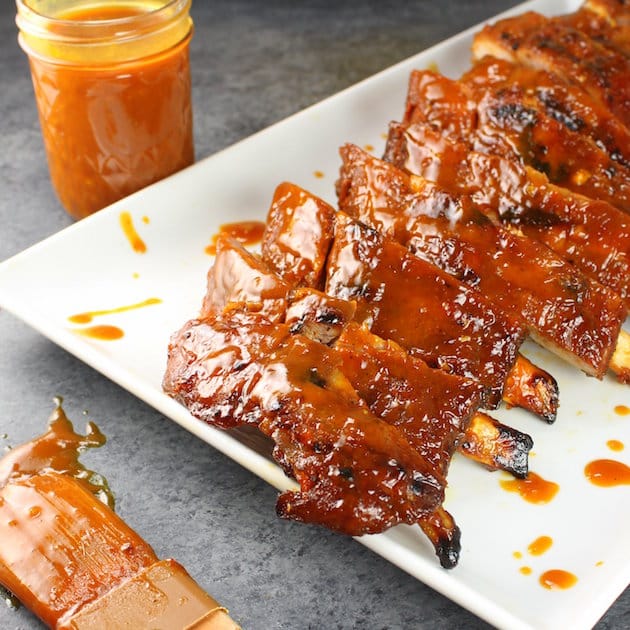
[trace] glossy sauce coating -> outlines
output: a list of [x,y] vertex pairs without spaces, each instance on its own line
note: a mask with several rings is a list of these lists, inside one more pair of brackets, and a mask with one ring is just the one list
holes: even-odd
[[79,460],[79,455],[88,449],[104,446],[106,439],[95,423],[88,422],[85,437],[75,431],[62,406],[62,400],[59,396],[55,401],[56,406],[49,419],[47,432],[28,442],[12,449],[0,459],[0,488],[15,479],[26,479],[36,474],[51,471],[80,480],[99,499],[113,508],[114,504],[114,497],[105,479],[100,475],[86,468]]
[[231,223],[221,225],[217,234],[213,235],[211,243],[205,248],[205,252],[210,255],[216,255],[216,250],[217,242],[220,236],[225,236],[233,239],[245,245],[253,245],[259,243],[262,239],[265,228],[265,223],[258,221],[243,221]]
[[[283,183],[276,190],[267,218],[268,224],[262,247],[264,260],[282,277],[291,283],[325,289],[328,294],[358,304],[355,318],[383,338],[391,339],[433,367],[478,380],[485,385],[491,395],[486,404],[496,406],[500,399],[506,375],[515,364],[517,351],[524,334],[522,329],[478,294],[435,267],[411,255],[400,245],[359,224],[310,193],[293,184]],[[548,407],[540,412],[555,416],[554,401],[550,399]],[[510,398],[517,404],[521,401],[512,389]],[[542,383],[547,375],[541,374],[537,380]],[[409,326],[409,316],[417,325]],[[519,380],[519,392],[524,390]],[[404,301],[406,309],[399,308]]]
[[328,254],[334,235],[334,209],[322,200],[293,184],[285,182],[276,187],[267,217],[267,227],[263,238],[262,253],[264,259],[276,273],[291,285],[302,286],[323,290],[325,282],[325,268]]
[[161,304],[162,300],[159,298],[149,298],[146,300],[133,304],[107,309],[79,313],[69,316],[67,320],[77,324],[84,324],[91,323],[94,318],[105,315],[114,314],[145,307],[147,306]]
[[398,429],[373,416],[360,400],[341,371],[341,359],[326,346],[312,342],[301,335],[292,335],[287,325],[271,323],[260,315],[233,310],[199,321],[192,320],[171,340],[164,390],[183,403],[194,415],[212,424],[227,427],[248,423],[256,425],[275,442],[274,457],[300,484],[300,490],[285,492],[278,498],[277,513],[284,517],[325,525],[334,530],[356,535],[380,531],[400,522],[413,523],[434,510],[442,501],[444,480],[432,465],[413,449]]
[[[401,300],[418,299],[418,309],[408,303],[404,313],[417,311],[419,326],[409,327],[405,318],[400,319],[399,325],[381,329],[380,358],[382,369],[373,374],[374,383],[360,395],[367,401],[383,397],[385,411],[378,414],[385,419],[405,416],[413,406],[420,417],[440,418],[445,408],[452,404],[444,394],[432,403],[409,375],[415,370],[411,366],[406,376],[388,386],[387,382],[402,359],[393,341],[407,343],[406,333],[427,341],[422,350],[436,353],[435,340],[429,336],[436,328],[423,307],[428,303],[440,308],[449,298],[457,304],[454,309],[469,314],[470,325],[476,329],[479,318],[493,331],[495,327],[502,332],[495,338],[503,344],[505,335],[509,335],[509,321],[495,311],[469,310],[459,292],[448,293],[448,288],[459,283],[443,273],[447,288],[445,294],[438,289],[440,272],[432,266],[416,278],[413,271],[414,265],[427,266],[423,261],[407,255],[402,247],[351,220],[315,196],[293,184],[284,183],[277,187],[268,216],[268,226],[262,246],[264,260],[284,279],[299,285],[311,282],[318,284],[324,270],[339,284],[339,291],[333,289],[334,283],[328,282],[326,295],[313,288],[293,288],[286,319],[293,331],[302,332],[324,343],[335,343],[335,350],[349,353],[343,370],[350,376],[351,356],[360,357],[363,364],[371,350],[360,351],[358,340],[367,336],[365,329],[354,333],[348,344],[349,330],[357,330],[352,318],[375,332],[377,318],[388,311],[399,312]],[[477,412],[467,426],[459,448],[461,453],[491,469],[500,468],[520,477],[528,473],[528,452],[532,445],[530,437]],[[441,392],[449,381],[425,370],[424,388]],[[383,252],[392,247],[390,252],[391,272],[379,270],[388,258]],[[418,401],[405,400],[411,391],[416,391]],[[404,348],[414,356],[421,356],[412,345]],[[374,286],[374,302],[366,302],[372,293],[367,285]],[[455,333],[462,342],[461,327]],[[407,356],[410,366],[418,362]],[[366,365],[357,372],[370,371]],[[393,290],[387,305],[387,292]],[[455,417],[461,416],[461,409],[455,412]],[[466,322],[460,321],[458,326],[467,326]],[[361,389],[357,382],[353,381],[355,388]]]
[[545,504],[551,502],[559,490],[559,485],[554,482],[546,480],[537,474],[530,471],[528,475],[525,479],[520,479],[500,480],[500,484],[503,489],[512,492],[518,493],[526,502],[537,504]]
[[391,125],[385,158],[402,169],[435,182],[456,195],[468,197],[495,222],[510,226],[543,243],[587,275],[614,290],[630,305],[630,217],[609,204],[573,194],[550,184],[544,176],[516,161],[472,151],[467,144],[450,139],[424,124]]
[[61,399],[57,399],[57,406],[50,419],[47,433],[9,451],[0,461],[0,583],[18,597],[20,601],[51,626],[80,606],[99,597],[104,590],[133,575],[141,568],[157,560],[150,547],[120,520],[107,505],[113,506],[113,496],[104,478],[85,467],[79,460],[80,454],[88,448],[99,447],[105,443],[105,438],[96,425],[90,422],[85,436],[76,433],[61,406]]
[[505,380],[516,359],[519,347],[525,335],[524,330],[475,292],[445,273],[409,253],[404,247],[357,223],[339,216],[334,241],[328,256],[326,290],[333,295],[358,301],[358,318],[364,320],[375,334],[395,341],[433,367],[481,381],[491,395],[488,406],[493,407],[500,401]]
[[[74,218],[82,218],[123,197],[192,163],[194,159],[188,49],[190,34],[174,46],[170,39],[164,42],[165,49],[155,49],[150,55],[131,61],[111,60],[107,63],[90,63],[89,57],[78,63],[60,63],[35,54],[30,55],[31,71],[52,181],[62,204]],[[113,4],[106,12],[107,19],[124,18],[143,13],[144,9],[135,5]],[[72,21],[104,19],[103,9],[87,8],[61,16]],[[111,50],[116,50],[116,44],[112,43]]]
[[344,330],[333,346],[342,359],[344,373],[361,398],[365,401],[375,415],[400,428],[415,449],[431,462],[442,474],[446,475],[452,455],[480,401],[482,389],[477,383],[430,369],[425,363],[410,356],[392,341],[382,339],[353,322]]
[[340,209],[401,242],[415,253],[478,290],[515,317],[520,317],[536,340],[561,356],[569,359],[588,373],[601,377],[608,366],[627,310],[620,297],[584,276],[540,244],[494,226],[487,217],[470,205],[425,180],[420,181],[348,144],[342,150],[343,165],[338,186]]
[[615,460],[607,459],[600,459],[589,462],[584,469],[584,474],[591,483],[597,486],[604,487],[609,487],[625,485],[630,485],[630,467],[623,463]]

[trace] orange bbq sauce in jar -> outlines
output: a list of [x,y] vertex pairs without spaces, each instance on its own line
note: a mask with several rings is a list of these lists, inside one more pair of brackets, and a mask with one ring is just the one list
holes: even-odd
[[28,55],[52,183],[62,204],[72,217],[80,219],[131,193],[190,165],[194,160],[189,53],[193,27],[189,12],[191,0],[112,0],[105,2],[82,0],[17,0],[17,18],[20,44]]

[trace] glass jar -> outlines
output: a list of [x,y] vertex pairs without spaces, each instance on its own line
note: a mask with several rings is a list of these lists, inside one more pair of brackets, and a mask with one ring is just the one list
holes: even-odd
[[189,14],[190,0],[16,0],[19,43],[28,56],[52,183],[63,206],[76,219],[82,218],[135,191],[191,164],[194,160],[189,59],[189,44],[194,28]]

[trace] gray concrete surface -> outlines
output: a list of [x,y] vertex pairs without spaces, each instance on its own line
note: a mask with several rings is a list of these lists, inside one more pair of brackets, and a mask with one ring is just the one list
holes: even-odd
[[[17,444],[43,431],[55,394],[64,395],[68,414],[83,429],[86,409],[107,435],[109,444],[85,457],[86,463],[106,475],[116,493],[119,513],[152,544],[160,556],[173,556],[248,629],[423,628],[434,630],[462,628],[480,630],[488,625],[350,539],[316,528],[278,520],[274,514],[275,490],[6,313],[0,311],[0,434],[9,434],[5,443]],[[201,159],[302,108],[514,4],[511,0],[350,2],[194,1],[196,31],[192,46],[196,150]],[[0,261],[72,223],[52,195],[26,60],[17,44],[13,2],[4,0],[0,6]],[[600,628],[630,628],[630,591],[626,591],[596,627]],[[39,622],[24,608],[14,611],[0,603],[0,629],[39,628]]]

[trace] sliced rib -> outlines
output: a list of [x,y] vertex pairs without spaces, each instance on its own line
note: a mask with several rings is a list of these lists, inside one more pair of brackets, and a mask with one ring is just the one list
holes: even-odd
[[468,196],[474,204],[493,220],[543,243],[583,272],[615,291],[630,305],[630,217],[602,201],[595,201],[550,184],[543,175],[515,161],[473,151],[466,144],[454,141],[425,124],[402,125],[391,124],[385,155],[385,159],[401,169],[429,180],[457,195]]

